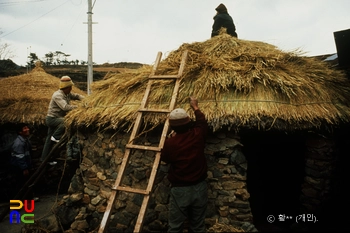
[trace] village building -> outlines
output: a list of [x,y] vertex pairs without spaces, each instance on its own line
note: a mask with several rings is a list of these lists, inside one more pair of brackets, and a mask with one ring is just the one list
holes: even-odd
[[[345,218],[340,216],[341,208],[350,206],[344,194],[346,178],[350,175],[346,168],[349,153],[350,83],[345,72],[319,59],[303,56],[301,51],[285,52],[270,44],[234,38],[226,34],[221,34],[204,42],[185,43],[170,53],[161,61],[156,73],[160,75],[173,75],[178,72],[183,52],[188,50],[188,56],[181,82],[176,107],[189,109],[187,100],[189,96],[196,96],[210,126],[210,135],[207,141],[205,153],[208,163],[208,190],[209,199],[206,220],[208,232],[260,231],[336,229],[345,227]],[[146,88],[148,77],[152,71],[152,66],[145,65],[140,68],[120,73],[109,73],[103,80],[93,83],[91,95],[86,97],[80,107],[66,115],[67,141],[81,149],[71,155],[78,166],[72,175],[67,193],[60,201],[54,212],[57,222],[45,226],[54,232],[63,229],[67,232],[97,232],[124,155],[125,148]],[[144,232],[158,232],[167,230],[167,216],[170,184],[166,177],[168,168],[166,164],[160,163],[143,224]],[[142,195],[130,193],[119,192],[112,210],[112,217],[108,225],[108,232],[132,232],[142,203]],[[134,149],[121,185],[142,188],[147,186],[155,154],[151,152],[143,153]],[[142,131],[135,141],[138,145],[153,146],[159,142],[159,136],[167,116],[150,113],[143,118]],[[171,98],[172,81],[154,81],[148,104],[148,108],[166,108]],[[40,115],[29,120],[19,106],[19,115],[7,115],[2,109],[1,118],[15,122],[28,121],[33,123],[45,118]],[[42,83],[54,82],[58,87],[58,78],[50,78]],[[40,93],[43,98],[50,98],[51,94]],[[36,87],[31,80],[28,86]],[[336,225],[340,218],[344,223]]]

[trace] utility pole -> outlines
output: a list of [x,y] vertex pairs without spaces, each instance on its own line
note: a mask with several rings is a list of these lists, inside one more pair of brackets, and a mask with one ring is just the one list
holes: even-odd
[[87,86],[87,92],[89,96],[91,93],[91,84],[93,81],[93,69],[92,50],[92,0],[88,0],[88,13],[87,11],[88,17],[88,67]]
[[29,47],[27,47],[27,62],[26,66],[27,70],[27,74],[28,74],[29,68],[29,64],[28,60],[29,56],[28,51]]

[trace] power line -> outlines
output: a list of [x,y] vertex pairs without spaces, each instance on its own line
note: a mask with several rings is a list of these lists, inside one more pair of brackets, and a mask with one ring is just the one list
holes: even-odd
[[9,6],[21,4],[38,2],[45,1],[49,1],[47,0],[33,0],[29,1],[22,1],[6,2],[1,2],[0,5],[3,6]]
[[[44,16],[48,14],[65,4],[69,1],[71,0],[68,0],[63,3],[57,6],[51,10],[44,14],[32,21],[12,31],[3,35],[4,36],[0,36],[0,38],[3,38],[23,28],[29,25],[38,20]],[[40,0],[36,0],[39,1],[40,1]],[[45,0],[42,0],[43,1]]]
[[76,18],[76,19],[71,27],[69,31],[66,35],[61,44],[61,47],[63,45],[66,40],[69,35],[70,37],[71,32],[73,28],[76,24],[83,11],[80,11],[80,12]]

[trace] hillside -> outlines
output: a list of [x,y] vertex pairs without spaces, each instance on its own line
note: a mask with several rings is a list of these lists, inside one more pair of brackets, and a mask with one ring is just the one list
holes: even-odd
[[[78,88],[82,90],[86,90],[87,88],[86,82],[87,78],[87,65],[57,65],[55,66],[45,66],[43,67],[46,72],[56,77],[60,77],[66,75],[70,76]],[[97,65],[93,65],[93,81],[104,79],[103,78],[106,74],[110,72],[116,73],[120,73],[126,70],[131,69],[135,69],[139,68],[144,65],[140,63],[126,62],[120,62],[120,63]],[[0,60],[0,78],[4,78],[14,76],[16,76],[30,72],[31,69],[27,69],[27,67],[22,67],[17,65],[10,60]]]

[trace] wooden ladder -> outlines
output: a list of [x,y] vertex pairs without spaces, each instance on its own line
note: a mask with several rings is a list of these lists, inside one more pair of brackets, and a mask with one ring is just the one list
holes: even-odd
[[[117,191],[122,191],[140,194],[144,195],[143,200],[136,223],[134,228],[134,232],[141,232],[144,218],[147,208],[156,175],[160,160],[161,151],[168,132],[169,125],[168,118],[166,121],[163,128],[158,147],[137,145],[133,144],[135,138],[138,134],[142,119],[144,113],[162,113],[160,114],[170,113],[175,107],[181,79],[187,58],[188,51],[186,49],[183,53],[181,62],[178,73],[177,75],[155,75],[162,56],[162,52],[158,52],[155,64],[149,77],[144,96],[141,102],[129,141],[126,147],[122,163],[115,182],[103,217],[98,232],[103,233],[107,227],[108,221],[110,217],[112,208],[116,198]],[[129,187],[120,186],[122,180],[124,176],[124,172],[128,163],[131,152],[134,149],[148,151],[153,151],[156,153],[146,190]],[[147,108],[148,100],[152,85],[155,79],[175,79],[175,83],[168,109],[151,109]]]

